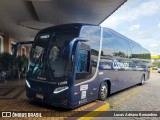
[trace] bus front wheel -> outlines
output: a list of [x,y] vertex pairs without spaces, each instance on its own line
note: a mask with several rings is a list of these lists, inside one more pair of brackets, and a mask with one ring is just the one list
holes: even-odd
[[108,86],[106,82],[103,82],[100,87],[99,96],[99,100],[105,101],[107,99],[108,91]]

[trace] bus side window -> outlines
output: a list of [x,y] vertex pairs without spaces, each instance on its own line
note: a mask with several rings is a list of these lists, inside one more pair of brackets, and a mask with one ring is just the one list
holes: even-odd
[[80,50],[78,58],[77,68],[76,73],[76,79],[80,79],[85,77],[85,76],[89,75],[90,71],[90,52],[87,50]]

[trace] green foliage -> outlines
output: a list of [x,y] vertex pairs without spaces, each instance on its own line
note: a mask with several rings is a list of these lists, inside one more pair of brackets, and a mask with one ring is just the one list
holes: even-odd
[[155,66],[159,67],[160,69],[160,61],[156,61],[158,62],[153,62],[152,65]]
[[132,54],[132,58],[136,58],[145,59],[150,59],[151,57],[151,55],[147,53],[145,54]]
[[16,68],[18,68],[22,70],[22,68],[27,67],[28,63],[28,58],[24,55],[20,56],[17,56],[15,59],[15,63],[14,61]]
[[27,67],[28,63],[28,59],[25,55],[21,56],[18,56],[16,57],[8,53],[1,53],[0,56],[0,69],[2,69],[6,71],[15,69],[16,68],[23,69],[21,68]]
[[118,51],[120,52],[115,52],[114,55],[115,56],[127,57],[125,55],[125,53]]
[[0,69],[2,69],[6,71],[8,70],[12,70],[14,67],[14,63],[15,57],[12,55],[8,53],[4,53],[0,54]]

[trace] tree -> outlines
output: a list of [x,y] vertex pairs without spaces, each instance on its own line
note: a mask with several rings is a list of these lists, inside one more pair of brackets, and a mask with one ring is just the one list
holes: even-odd
[[6,71],[11,70],[13,70],[15,66],[14,67],[14,63],[15,57],[14,56],[8,53],[1,53],[0,56],[0,68]]
[[160,69],[160,61],[156,61],[158,62],[153,62],[152,65],[155,66],[159,67]]
[[15,60],[15,64],[18,69],[19,67],[19,70],[22,70],[22,68],[27,68],[28,62],[28,58],[24,55],[20,56],[17,56]]

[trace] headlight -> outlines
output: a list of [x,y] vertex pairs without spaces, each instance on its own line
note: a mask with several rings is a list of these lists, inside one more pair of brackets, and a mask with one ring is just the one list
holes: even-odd
[[64,87],[59,87],[54,90],[54,94],[56,94],[66,90],[70,87],[67,86],[62,86]]
[[26,79],[26,85],[30,88],[31,88],[30,84]]

